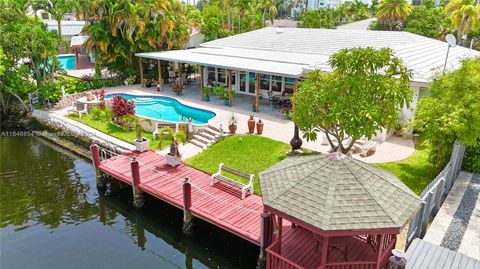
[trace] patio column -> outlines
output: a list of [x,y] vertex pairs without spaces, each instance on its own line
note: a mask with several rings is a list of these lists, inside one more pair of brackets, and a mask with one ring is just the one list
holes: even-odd
[[159,89],[161,92],[163,87],[163,82],[161,68],[161,60],[157,60],[158,77],[158,81]]
[[200,86],[201,96],[201,100],[204,101],[204,96],[203,91],[204,83],[203,66],[200,65],[199,67],[200,79],[200,84],[201,82]]
[[142,59],[143,58],[139,57],[139,64],[140,74],[140,78],[141,86],[144,87],[145,85],[144,86],[143,71],[143,66]]
[[232,83],[231,70],[228,70],[227,77],[228,75],[228,83],[229,99],[229,106],[231,107],[233,102],[232,91]]
[[380,269],[380,260],[382,255],[383,245],[384,240],[385,236],[384,234],[380,235],[377,235],[377,261],[376,268],[379,269]]
[[[292,96],[295,95],[297,88],[298,83],[298,79],[295,79],[294,82],[293,87],[293,91]],[[295,108],[293,102],[292,104],[292,110]]]
[[258,73],[256,73],[256,82],[255,87],[256,95],[256,99],[255,104],[256,112],[259,112],[259,104],[260,88],[260,77]]
[[282,242],[281,243],[282,239],[282,217],[278,216],[278,248],[277,253],[280,254],[281,254]]
[[328,255],[328,251],[329,237],[323,237],[321,261],[320,268],[324,268],[327,262]]
[[77,47],[74,47],[75,59],[75,69],[78,70],[79,68],[79,60],[78,51]]

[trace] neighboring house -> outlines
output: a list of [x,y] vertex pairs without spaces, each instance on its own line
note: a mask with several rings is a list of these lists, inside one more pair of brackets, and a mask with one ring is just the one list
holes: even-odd
[[298,27],[299,21],[292,20],[286,19],[275,19],[273,22],[273,26],[272,23],[270,20],[266,21],[266,25],[269,26],[284,28],[294,28]]
[[[346,0],[308,0],[307,5],[307,10],[310,10],[322,8],[337,8],[342,4],[345,2],[352,2],[354,1]],[[359,1],[370,6],[373,2],[370,0],[361,0]]]
[[[76,21],[62,20],[61,23],[62,35],[61,35],[64,40],[70,42],[73,36],[80,35],[85,24],[85,21]],[[56,20],[45,19],[43,20],[47,27],[47,31],[53,31],[57,32],[58,30],[58,24]]]
[[188,45],[188,48],[195,48],[199,47],[202,42],[203,44],[204,39],[204,35],[201,33],[200,28],[192,28],[190,32],[190,37]]
[[[202,43],[199,48],[192,49],[142,53],[137,53],[136,56],[151,59],[201,65],[203,72],[204,87],[216,83],[227,85],[227,70],[232,72],[232,89],[239,94],[251,95],[256,96],[257,103],[260,96],[266,96],[267,91],[294,93],[298,81],[307,73],[315,69],[330,73],[331,69],[328,61],[331,56],[341,49],[359,47],[371,47],[375,48],[390,47],[412,72],[411,85],[414,96],[410,109],[405,108],[402,113],[402,120],[411,118],[419,97],[426,94],[426,88],[437,74],[442,72],[448,45],[444,42],[405,32],[375,31],[362,30],[332,29],[280,28],[268,27],[216,40]],[[463,58],[480,57],[480,52],[458,46],[450,49],[446,70],[453,70],[459,67]],[[259,80],[258,87],[256,87],[257,75]]]

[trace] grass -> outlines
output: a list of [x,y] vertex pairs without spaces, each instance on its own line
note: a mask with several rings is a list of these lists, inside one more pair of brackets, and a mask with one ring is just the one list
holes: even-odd
[[[187,164],[205,172],[210,173],[214,173],[218,171],[218,165],[222,162],[226,165],[251,174],[255,174],[254,187],[255,193],[260,194],[260,188],[258,180],[258,173],[264,170],[283,159],[287,156],[287,152],[291,147],[287,144],[264,137],[253,135],[236,135],[228,137],[195,156],[185,161]],[[230,177],[240,180],[234,176],[228,175]]]
[[412,190],[419,195],[424,189],[434,178],[437,174],[437,171],[429,161],[428,158],[431,147],[425,142],[420,139],[415,139],[415,151],[411,156],[404,160],[396,162],[384,163],[376,164],[377,166],[390,172],[395,175]]
[[[71,114],[66,116],[73,120],[77,121],[93,128],[116,138],[126,142],[132,144],[136,137],[135,132],[132,130],[128,131],[110,122],[105,121],[100,119],[93,119],[91,115],[83,115],[80,119],[78,114]],[[151,141],[149,146],[151,150],[159,150],[168,146],[170,142],[166,140],[162,142],[162,148],[159,147],[159,140],[153,140],[153,135],[149,132],[143,132],[143,136]]]

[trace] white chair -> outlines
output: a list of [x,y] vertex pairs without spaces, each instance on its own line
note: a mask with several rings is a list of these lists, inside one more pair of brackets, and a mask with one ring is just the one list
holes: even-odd
[[67,113],[78,113],[79,117],[81,117],[83,113],[84,114],[88,114],[88,105],[87,103],[83,103],[75,102],[70,109],[67,110]]

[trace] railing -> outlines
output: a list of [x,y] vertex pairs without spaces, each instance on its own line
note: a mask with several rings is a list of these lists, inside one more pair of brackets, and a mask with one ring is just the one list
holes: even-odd
[[275,240],[266,250],[267,255],[266,256],[266,268],[275,269],[305,269],[305,268],[299,265],[276,253],[275,250],[279,240]]
[[418,212],[412,220],[409,227],[407,235],[407,247],[416,237],[421,237],[425,234],[427,225],[429,221],[437,212],[443,200],[448,194],[456,179],[460,171],[465,151],[465,147],[457,141],[455,141],[450,160],[445,167],[429,185],[425,188],[420,197],[424,202]]
[[354,261],[350,262],[341,262],[327,263],[324,268],[325,269],[376,269],[377,264],[376,261]]

